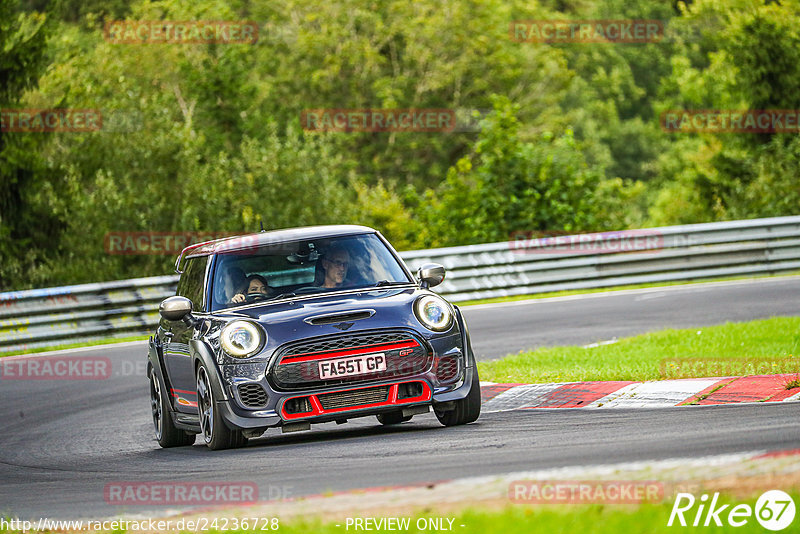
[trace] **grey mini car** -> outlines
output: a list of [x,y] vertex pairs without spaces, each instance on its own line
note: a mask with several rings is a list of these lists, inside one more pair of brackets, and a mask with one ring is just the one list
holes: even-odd
[[459,309],[429,289],[444,280],[444,266],[429,263],[420,267],[415,278],[385,238],[376,230],[361,226],[322,226],[264,232],[192,245],[183,250],[176,261],[176,271],[181,273],[176,296],[165,299],[160,306],[161,321],[149,344],[148,373],[156,438],[162,447],[190,446],[198,433],[212,450],[239,447],[273,427],[281,427],[284,432],[309,429],[312,423],[332,422],[343,423],[352,418],[375,415],[383,425],[398,424],[433,409],[438,420],[446,427],[474,422],[480,415],[480,385],[467,327]]

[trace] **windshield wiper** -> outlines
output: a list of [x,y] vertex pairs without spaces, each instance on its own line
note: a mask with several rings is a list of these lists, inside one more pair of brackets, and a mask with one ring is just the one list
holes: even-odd
[[403,282],[384,280],[386,279],[378,281],[371,287],[382,287],[386,286],[405,285],[409,284],[411,282]]

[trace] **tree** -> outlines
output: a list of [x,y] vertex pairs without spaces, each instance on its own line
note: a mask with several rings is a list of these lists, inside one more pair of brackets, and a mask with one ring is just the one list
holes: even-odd
[[[37,279],[37,270],[49,254],[59,235],[61,221],[49,212],[43,200],[40,188],[45,165],[38,156],[38,150],[45,141],[44,134],[13,132],[7,126],[0,129],[0,258],[0,289],[18,286],[24,279],[28,284]],[[35,86],[45,63],[46,40],[50,29],[43,14],[18,12],[16,2],[9,0],[0,0],[0,102],[0,110],[12,110],[18,107],[25,91]]]
[[[657,104],[657,110],[678,109],[759,110],[800,108],[800,33],[797,27],[800,5],[796,0],[774,3],[751,0],[724,2],[716,0],[699,0],[683,8],[682,25],[717,29],[703,34],[699,42],[684,42],[685,48],[694,50],[673,59],[673,73],[663,81],[661,101]],[[661,183],[651,214],[652,223],[689,222],[774,216],[796,214],[800,201],[798,153],[800,149],[797,134],[715,133],[694,134],[678,133],[670,135],[677,138],[659,160]],[[677,210],[668,199],[677,196],[687,209]]]
[[[507,98],[497,97],[494,101],[494,110],[482,124],[483,129],[471,155],[463,157],[448,172],[447,180],[437,192],[429,191],[428,197],[433,206],[428,214],[429,225],[437,230],[431,232],[441,245],[495,242],[508,239],[516,232],[570,232],[606,230],[618,227],[622,220],[609,216],[606,204],[633,193],[621,180],[606,181],[602,177],[602,170],[587,165],[579,146],[570,131],[560,136],[544,133],[534,142],[523,141],[519,134],[520,124],[515,115],[517,109]],[[622,209],[624,201],[615,206]],[[616,214],[623,210],[610,210]]]

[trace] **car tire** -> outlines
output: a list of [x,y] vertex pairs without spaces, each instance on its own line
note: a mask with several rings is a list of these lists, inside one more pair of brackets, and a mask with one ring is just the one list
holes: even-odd
[[376,416],[378,421],[383,425],[394,425],[409,421],[411,420],[413,416],[403,416],[401,409],[396,411],[388,412],[379,414]]
[[214,394],[211,384],[208,371],[202,363],[197,369],[196,377],[198,410],[201,430],[200,434],[207,446],[213,450],[221,450],[240,447],[246,444],[247,438],[238,430],[232,430],[227,427],[220,413],[216,408]]
[[183,446],[189,446],[195,443],[196,435],[175,427],[170,413],[165,389],[162,385],[161,381],[155,371],[151,369],[150,378],[150,386],[151,408],[153,418],[155,434],[157,441],[162,448],[169,448]]
[[467,424],[476,421],[480,415],[481,405],[481,400],[480,383],[476,366],[474,367],[472,374],[471,388],[467,396],[463,399],[454,402],[456,408],[446,411],[438,410],[434,404],[434,411],[437,418],[442,425],[447,426],[453,426]]

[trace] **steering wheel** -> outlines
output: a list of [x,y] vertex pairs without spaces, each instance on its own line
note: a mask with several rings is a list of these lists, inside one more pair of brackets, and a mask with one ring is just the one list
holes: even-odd
[[294,293],[298,295],[303,294],[316,293],[321,291],[320,287],[316,286],[306,286],[294,290]]
[[251,303],[249,302],[254,302],[267,299],[270,295],[259,292],[246,293],[245,298],[246,302]]

